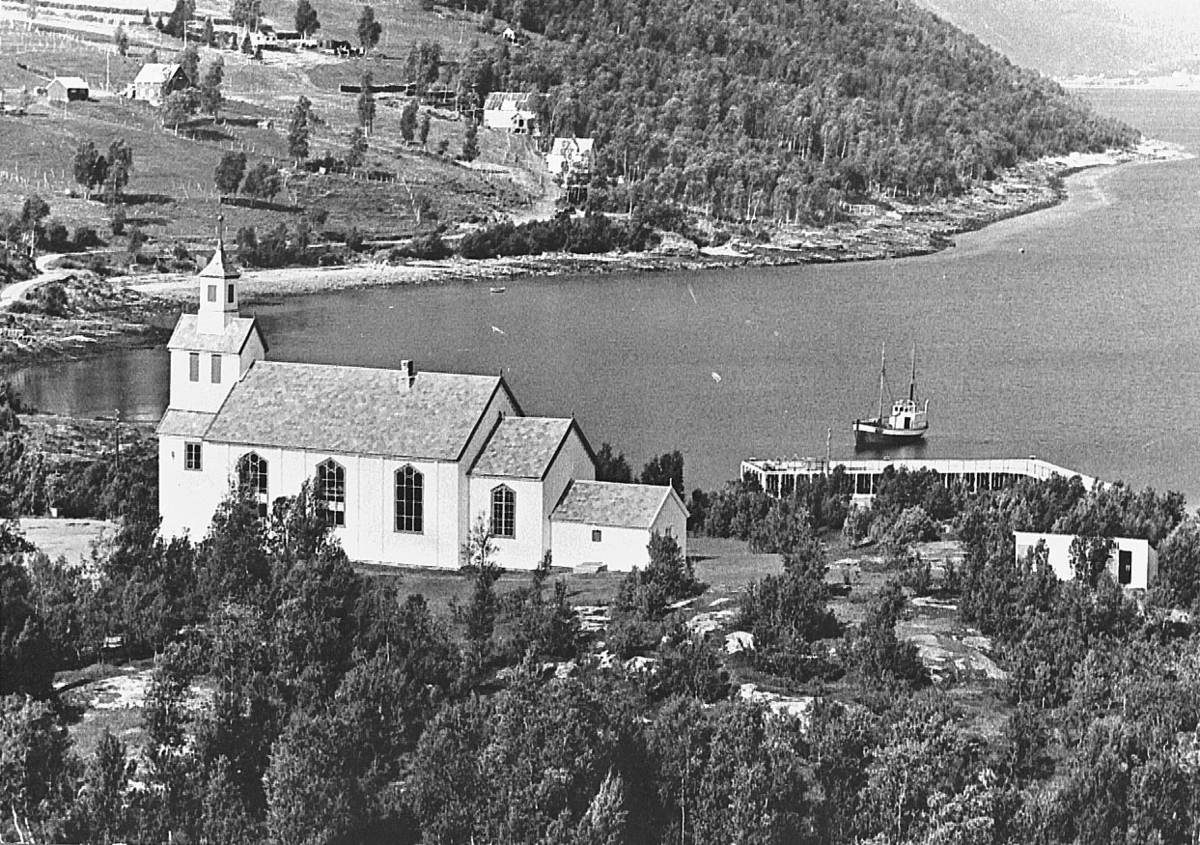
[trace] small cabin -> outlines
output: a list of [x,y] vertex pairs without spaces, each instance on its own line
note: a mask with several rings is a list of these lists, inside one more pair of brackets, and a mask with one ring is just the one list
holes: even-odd
[[80,77],[55,77],[47,86],[47,98],[53,102],[65,102],[88,101],[90,92],[87,82]]

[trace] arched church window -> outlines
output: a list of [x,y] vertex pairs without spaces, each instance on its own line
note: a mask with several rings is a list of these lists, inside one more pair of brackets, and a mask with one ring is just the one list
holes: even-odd
[[248,496],[257,503],[259,516],[265,518],[268,512],[268,462],[255,452],[250,452],[240,458],[237,465],[238,481],[240,489]]
[[423,474],[410,465],[406,465],[395,472],[395,531],[409,533],[421,533],[423,529]]
[[317,466],[316,500],[323,520],[330,526],[344,526],[346,517],[345,472],[344,468],[334,460],[328,459]]
[[490,531],[493,536],[503,538],[515,538],[515,492],[504,484],[492,489],[491,496],[491,520]]

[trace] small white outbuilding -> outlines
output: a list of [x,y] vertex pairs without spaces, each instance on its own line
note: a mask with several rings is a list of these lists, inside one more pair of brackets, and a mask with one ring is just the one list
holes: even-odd
[[[1113,546],[1107,569],[1114,582],[1123,587],[1145,590],[1157,578],[1158,562],[1157,553],[1146,540],[1133,538],[1112,538]],[[1071,545],[1077,535],[1028,532],[1014,532],[1017,561],[1023,560],[1040,542],[1045,542],[1051,568],[1060,580],[1072,580],[1075,576],[1071,561]]]
[[628,572],[635,567],[645,568],[649,562],[648,544],[655,533],[673,537],[686,558],[686,531],[688,511],[673,487],[591,481],[576,479],[568,486],[550,516],[553,545],[553,565]]

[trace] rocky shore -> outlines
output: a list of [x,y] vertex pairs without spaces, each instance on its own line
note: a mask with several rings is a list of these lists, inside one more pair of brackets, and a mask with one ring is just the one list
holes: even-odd
[[[669,232],[655,252],[588,255],[559,254],[478,260],[409,261],[397,264],[369,260],[343,267],[295,268],[243,272],[242,299],[247,305],[289,296],[375,286],[463,283],[497,284],[512,278],[617,272],[656,272],[732,266],[768,266],[872,260],[927,254],[954,246],[954,236],[1002,220],[1053,206],[1065,199],[1064,177],[1086,168],[1177,160],[1189,155],[1171,145],[1149,141],[1132,150],[1047,159],[1015,167],[999,179],[958,196],[919,204],[901,197],[888,197],[880,203],[847,207],[842,218],[824,228],[774,227],[768,242],[733,238],[719,247],[703,248]],[[103,281],[75,276],[76,288],[67,287],[73,304],[99,301],[100,306],[73,311],[66,320],[35,314],[0,313],[0,369],[60,358],[82,357],[115,347],[162,344],[171,318],[194,298],[194,274],[117,277]]]

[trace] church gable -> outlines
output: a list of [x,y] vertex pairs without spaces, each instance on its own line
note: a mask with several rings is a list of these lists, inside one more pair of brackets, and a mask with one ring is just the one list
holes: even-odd
[[230,320],[221,333],[215,334],[200,332],[198,326],[198,316],[193,314],[183,314],[180,318],[168,344],[168,350],[177,350],[207,352],[225,354],[240,354],[251,336],[256,334],[265,352],[268,347],[255,318],[237,318]]
[[509,416],[501,420],[470,471],[472,475],[540,479],[544,477],[573,425],[573,420],[564,418],[517,417]]
[[324,452],[449,461],[457,461],[501,381],[496,377],[338,366],[260,361],[236,384],[209,430],[207,439],[216,442],[259,445]]

